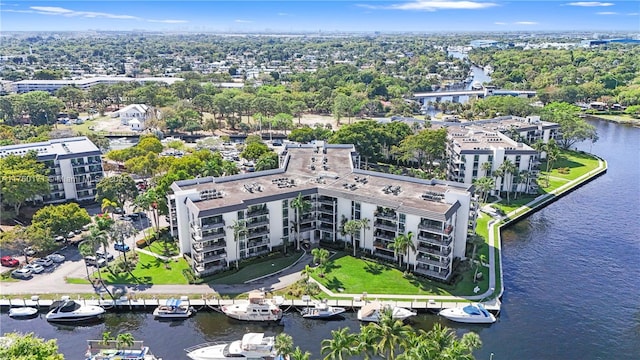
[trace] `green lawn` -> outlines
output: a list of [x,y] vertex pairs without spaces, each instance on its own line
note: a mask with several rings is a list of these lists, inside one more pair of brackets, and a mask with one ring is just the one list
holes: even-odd
[[[599,163],[597,158],[595,158],[589,155],[573,151],[569,151],[563,150],[555,163],[553,163],[553,169],[551,172],[551,176],[573,180],[587,173],[588,172],[597,168]],[[570,170],[568,174],[563,174],[557,171],[558,168],[569,168]]]
[[189,268],[185,259],[181,258],[176,261],[173,260],[168,263],[171,269],[167,269],[163,261],[155,257],[142,253],[138,253],[139,259],[138,263],[135,269],[129,273],[114,275],[106,269],[101,270],[103,279],[110,284],[153,284],[157,285],[178,284],[189,284],[183,274],[183,270]]
[[313,278],[335,293],[360,294],[364,292],[371,294],[432,295],[454,296],[473,295],[473,289],[477,284],[483,293],[488,287],[488,268],[484,267],[480,270],[484,273],[484,280],[478,284],[472,282],[474,269],[467,271],[463,276],[463,280],[457,283],[455,287],[432,281],[414,278],[405,278],[402,271],[390,266],[345,255],[334,259],[327,264],[327,269],[324,277],[320,277],[318,269],[312,274]]
[[535,199],[539,195],[520,195],[515,199],[510,199],[509,204],[506,203],[506,198],[504,198],[502,202],[494,204],[495,206],[501,209],[506,214],[526,204]]
[[179,253],[177,242],[172,240],[168,241],[161,240],[157,240],[149,244],[151,245],[145,248],[145,249],[159,255],[170,257],[173,256],[178,255]]
[[241,268],[239,271],[228,274],[221,274],[219,278],[214,277],[210,284],[241,284],[247,281],[279,271],[291,265],[300,257],[301,253],[294,253],[284,257],[271,257],[261,262],[250,264]]

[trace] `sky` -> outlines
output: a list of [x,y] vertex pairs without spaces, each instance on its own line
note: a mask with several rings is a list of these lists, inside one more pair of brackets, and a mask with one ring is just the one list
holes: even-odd
[[212,0],[187,1],[173,0],[141,0],[137,1],[113,0],[56,1],[0,0],[0,31],[45,31],[128,30],[215,32],[364,32],[515,31],[624,31],[640,33],[640,1],[570,1],[548,0],[544,1],[458,0],[402,0],[392,1],[370,0],[348,0],[326,1],[302,0],[275,1],[267,0],[238,0],[234,1]]

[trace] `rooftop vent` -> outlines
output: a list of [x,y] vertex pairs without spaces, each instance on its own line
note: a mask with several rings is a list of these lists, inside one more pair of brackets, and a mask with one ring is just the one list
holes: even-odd
[[203,190],[201,193],[200,191],[200,196],[201,200],[206,200],[222,198],[223,197],[223,193],[215,189],[211,189],[207,190]]
[[251,183],[253,184],[244,184],[244,186],[245,190],[249,192],[249,193],[260,192],[262,191],[262,186],[256,183]]

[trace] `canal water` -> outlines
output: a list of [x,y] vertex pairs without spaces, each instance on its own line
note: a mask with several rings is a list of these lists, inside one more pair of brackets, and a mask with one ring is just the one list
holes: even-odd
[[[419,315],[413,323],[413,327],[429,330],[436,321],[453,328],[460,335],[468,331],[478,331],[484,345],[475,355],[480,359],[640,359],[640,203],[639,199],[640,187],[640,129],[606,122],[592,122],[597,126],[600,140],[592,146],[592,152],[609,160],[609,169],[607,173],[503,231],[503,263],[505,290],[502,310],[498,322],[489,326],[457,325],[433,315]],[[275,334],[283,331],[293,336],[296,345],[313,353],[312,359],[320,359],[321,340],[330,337],[331,330],[347,326],[356,331],[359,326],[354,313],[348,313],[343,320],[326,322],[303,319],[293,312],[287,313],[281,326],[240,323],[213,312],[201,312],[186,321],[162,322],[153,319],[151,309],[147,312],[109,313],[103,323],[90,326],[55,326],[47,323],[43,317],[29,320],[12,320],[6,313],[0,314],[1,333],[13,331],[34,332],[41,337],[58,339],[59,347],[67,359],[82,359],[88,339],[101,339],[103,330],[113,333],[129,332],[149,345],[154,353],[166,360],[187,359],[183,349],[203,342],[240,339],[245,332],[254,331]],[[588,152],[591,143],[578,146]]]

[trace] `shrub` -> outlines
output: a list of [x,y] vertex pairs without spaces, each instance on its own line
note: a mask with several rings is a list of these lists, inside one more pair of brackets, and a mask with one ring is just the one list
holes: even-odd
[[191,268],[186,268],[188,269],[183,269],[183,274],[187,280],[189,284],[199,284],[203,283],[203,279],[195,275],[195,274]]
[[557,171],[561,174],[569,174],[570,172],[570,168],[566,167],[562,168],[558,168]]
[[136,241],[136,247],[139,248],[143,248],[147,247],[147,241],[146,243],[145,239],[141,239]]

